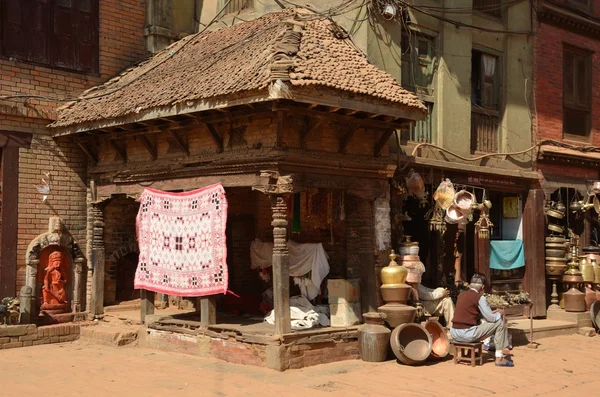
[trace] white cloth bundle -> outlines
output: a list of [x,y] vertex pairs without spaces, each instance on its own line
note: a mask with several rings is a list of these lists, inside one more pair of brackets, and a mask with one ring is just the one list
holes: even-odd
[[[306,244],[302,244],[292,241],[288,241],[289,263],[290,276],[294,277],[294,281],[299,287],[303,296],[310,300],[315,298],[320,292],[320,285],[329,272],[330,268],[328,261],[328,257],[321,243]],[[257,239],[251,243],[251,268],[254,269],[258,268],[262,269],[272,267],[273,243],[269,242],[263,242]],[[303,277],[311,271],[311,278]]]
[[[304,296],[295,296],[290,298],[290,308],[291,328],[294,330],[298,330],[309,329],[317,325],[325,326],[329,326],[330,322],[327,314],[328,310],[328,306],[313,306]],[[274,311],[272,311],[265,317],[264,321],[270,324],[275,324]]]

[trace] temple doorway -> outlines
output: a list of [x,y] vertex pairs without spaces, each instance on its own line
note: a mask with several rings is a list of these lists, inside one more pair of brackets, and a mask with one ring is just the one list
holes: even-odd
[[116,300],[119,302],[134,300],[140,298],[140,291],[134,289],[134,281],[136,269],[138,263],[139,253],[135,252],[131,252],[118,260],[116,264]]

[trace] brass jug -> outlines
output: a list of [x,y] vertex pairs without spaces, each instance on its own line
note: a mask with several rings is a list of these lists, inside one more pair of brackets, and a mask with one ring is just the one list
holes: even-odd
[[600,266],[597,262],[596,259],[592,258],[590,261],[593,267],[594,273],[594,283],[596,284],[600,284]]
[[595,279],[594,269],[593,266],[588,260],[586,256],[580,256],[579,259],[580,259],[579,264],[579,269],[582,274],[583,278],[584,283],[594,283]]
[[381,270],[381,278],[382,284],[405,284],[408,272],[406,268],[399,265],[395,260],[397,257],[393,249],[389,256],[390,260],[390,264]]
[[585,312],[586,308],[585,294],[573,287],[563,294],[564,303],[564,307],[565,311],[570,312]]

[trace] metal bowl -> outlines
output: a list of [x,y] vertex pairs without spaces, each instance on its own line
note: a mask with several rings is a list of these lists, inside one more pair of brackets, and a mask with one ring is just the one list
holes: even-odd
[[561,226],[556,225],[552,224],[549,224],[548,227],[549,230],[553,232],[560,233],[564,233],[564,228]]
[[553,258],[564,258],[566,255],[566,250],[564,249],[546,249],[546,257]]
[[432,340],[430,334],[424,327],[419,324],[411,323],[407,323],[396,327],[393,331],[390,339],[392,350],[397,358],[403,363],[407,365],[417,365],[423,363],[430,355],[432,351]]
[[546,212],[547,215],[551,217],[559,219],[563,219],[565,214],[556,210],[552,209],[548,209]]
[[424,326],[429,333],[431,337],[432,341],[432,349],[431,354],[429,358],[443,358],[447,356],[449,352],[450,343],[445,329],[439,322],[435,321],[427,321]]

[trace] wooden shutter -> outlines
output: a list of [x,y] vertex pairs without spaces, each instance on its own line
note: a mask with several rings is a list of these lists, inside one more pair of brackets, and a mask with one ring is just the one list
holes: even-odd
[[99,41],[98,10],[98,0],[77,0],[76,18],[77,24],[76,45],[76,53],[77,69],[86,72],[98,72]]
[[49,31],[48,0],[2,0],[1,6],[2,24],[2,55],[10,57],[14,57],[21,60],[43,63],[48,62],[48,37]]
[[54,35],[53,56],[54,65],[60,67],[71,69],[76,69],[75,56],[76,17],[75,8],[75,0],[55,0],[53,11],[53,31]]

